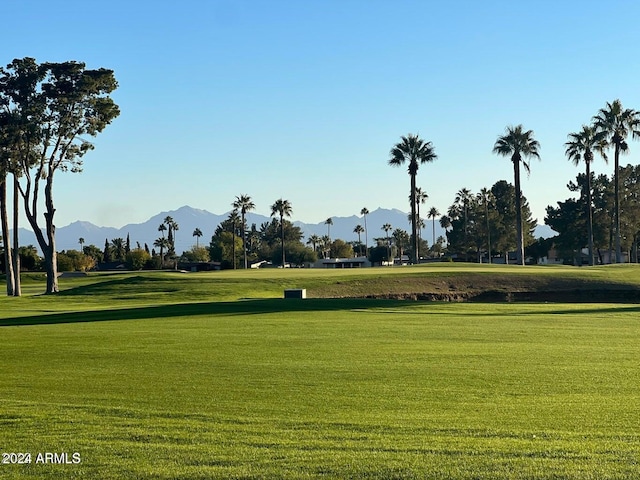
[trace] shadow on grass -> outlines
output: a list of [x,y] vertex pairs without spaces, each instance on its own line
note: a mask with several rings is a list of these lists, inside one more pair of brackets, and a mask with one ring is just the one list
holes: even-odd
[[247,300],[232,302],[217,302],[174,304],[106,310],[97,310],[36,315],[25,317],[15,317],[0,319],[0,326],[17,326],[106,321],[152,319],[194,316],[231,315],[255,315],[284,312],[334,311],[356,309],[361,309],[407,305],[407,301],[395,300],[353,299],[278,299]]

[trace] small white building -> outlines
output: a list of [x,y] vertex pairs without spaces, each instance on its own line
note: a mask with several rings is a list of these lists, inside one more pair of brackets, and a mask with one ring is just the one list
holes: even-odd
[[314,268],[354,268],[371,267],[371,263],[367,257],[355,257],[351,258],[334,258],[320,259],[315,262],[312,266]]

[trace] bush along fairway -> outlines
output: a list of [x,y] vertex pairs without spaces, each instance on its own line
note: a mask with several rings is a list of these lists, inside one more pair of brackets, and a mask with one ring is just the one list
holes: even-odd
[[[0,466],[0,479],[105,478],[347,478],[560,479],[637,478],[640,468],[639,305],[624,303],[446,303],[357,298],[281,300],[282,288],[307,287],[309,294],[341,284],[379,282],[378,276],[403,282],[401,273],[325,272],[222,273],[193,276],[179,274],[94,276],[62,283],[62,296],[0,299],[3,346],[0,350],[0,427],[3,454],[30,453],[30,463],[16,463],[10,454]],[[634,270],[619,275],[615,269],[555,269],[560,276],[591,275],[599,282],[624,284],[632,289]],[[406,269],[412,275],[456,276],[462,271],[456,266],[446,269]]]

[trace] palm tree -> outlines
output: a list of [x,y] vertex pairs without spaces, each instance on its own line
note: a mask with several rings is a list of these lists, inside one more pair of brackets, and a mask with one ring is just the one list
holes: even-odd
[[454,202],[457,206],[462,208],[464,224],[464,238],[465,260],[468,260],[467,256],[468,252],[468,211],[469,203],[471,199],[472,195],[470,190],[466,188],[463,188],[457,192],[455,197]]
[[432,207],[429,211],[428,214],[428,218],[432,218],[432,245],[435,245],[435,219],[440,213],[436,207]]
[[437,157],[431,142],[426,142],[420,139],[418,135],[408,134],[406,137],[402,136],[401,141],[390,150],[390,158],[388,163],[393,166],[400,166],[408,162],[408,172],[410,176],[411,184],[410,193],[412,237],[413,235],[413,262],[418,263],[419,258],[418,245],[416,207],[416,178],[419,166],[421,164],[434,161]]
[[330,238],[326,235],[325,235],[321,237],[320,242],[319,242],[322,247],[322,252],[323,258],[328,258],[330,257],[331,249],[331,242]]
[[85,242],[85,239],[82,237],[80,237],[78,241],[78,244],[79,242],[81,249],[80,247],[81,254],[83,251],[83,246]]
[[292,207],[289,201],[281,199],[275,200],[275,202],[271,207],[271,216],[278,214],[280,217],[281,234],[282,250],[282,267],[285,268],[285,248],[284,225],[284,216],[290,217],[292,212]]
[[168,248],[169,244],[168,240],[164,237],[160,237],[154,241],[154,246],[160,248],[161,268],[162,270],[164,267],[164,248]]
[[[168,252],[173,250],[175,253],[175,241],[173,229],[174,229],[174,223],[176,226],[174,219],[170,216],[166,216],[163,221],[162,225],[166,225],[163,230],[168,230],[168,243],[169,241]],[[158,230],[161,230],[159,226]],[[164,237],[164,232],[163,235]]]
[[197,247],[198,249],[199,247],[199,238],[203,235],[202,231],[198,228],[196,228],[193,232],[192,236],[196,237]]
[[416,213],[419,224],[418,227],[418,238],[422,238],[421,232],[423,225],[421,224],[420,209],[420,204],[424,204],[429,197],[427,193],[423,191],[421,187],[416,187]]
[[368,248],[368,240],[367,219],[367,215],[369,214],[369,210],[365,207],[363,207],[360,212],[361,216],[362,214],[364,218],[365,241],[365,252]]
[[621,241],[619,205],[619,156],[621,152],[626,153],[629,149],[626,139],[631,132],[633,139],[640,137],[640,112],[630,109],[624,109],[619,99],[615,99],[612,103],[608,102],[605,108],[599,110],[598,114],[593,119],[595,126],[598,132],[604,132],[609,145],[614,145],[614,201],[615,235],[616,261],[618,263],[622,262]]
[[404,252],[405,247],[409,246],[410,242],[409,235],[404,229],[396,228],[392,234],[396,246],[399,251],[398,253],[400,262],[400,266],[402,264]]
[[489,214],[488,207],[493,195],[490,189],[482,188],[477,198],[481,201],[485,208],[485,214],[487,234],[487,243],[488,263],[491,264],[492,263],[491,248],[491,238],[490,231]]
[[576,166],[583,160],[586,167],[586,185],[587,223],[588,245],[589,265],[594,265],[594,253],[593,236],[592,211],[591,170],[590,166],[594,159],[594,151],[599,153],[606,162],[608,160],[604,150],[608,147],[606,139],[608,133],[602,130],[598,131],[595,126],[589,126],[583,125],[581,131],[577,133],[572,133],[568,135],[569,141],[565,143],[566,148],[565,153],[569,160]]
[[524,265],[524,243],[522,219],[522,197],[520,183],[520,162],[528,173],[530,168],[526,158],[531,157],[540,158],[538,151],[539,147],[539,143],[534,139],[532,130],[524,131],[523,126],[519,125],[515,127],[511,126],[507,127],[505,135],[498,137],[493,149],[493,153],[510,158],[514,167],[515,196],[516,222],[516,243],[517,247],[516,256],[518,265]]
[[321,239],[318,235],[314,234],[308,238],[307,243],[307,244],[311,244],[314,252],[317,252],[317,246],[321,243]]
[[242,235],[243,253],[244,269],[248,269],[247,254],[246,240],[245,217],[246,213],[251,210],[255,209],[255,205],[252,201],[250,196],[246,195],[239,195],[241,196],[236,196],[236,200],[233,202],[232,206],[240,211],[241,215]]
[[358,224],[354,229],[353,231],[358,235],[358,243],[360,247],[360,253],[362,256],[362,252],[361,233],[363,233],[365,231],[363,227],[362,226]]
[[111,244],[113,248],[117,260],[120,261],[124,259],[125,255],[125,240],[120,237],[112,239]]
[[389,261],[391,255],[390,250],[390,246],[389,233],[392,229],[392,227],[389,223],[385,223],[381,228],[385,231],[387,240],[387,244],[388,254],[387,261]]
[[235,240],[236,233],[239,226],[240,218],[236,209],[234,209],[229,213],[228,220],[230,225],[232,236],[232,259],[233,269],[235,270],[237,266],[236,263]]
[[327,235],[330,239],[330,226],[333,225],[333,221],[331,217],[330,217],[326,219],[324,223],[326,224],[328,229],[328,233]]

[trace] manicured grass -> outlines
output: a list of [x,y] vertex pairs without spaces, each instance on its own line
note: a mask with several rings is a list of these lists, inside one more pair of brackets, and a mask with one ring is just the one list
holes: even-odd
[[[282,287],[299,286],[302,279],[314,288],[346,281],[366,281],[367,275],[400,279],[399,272],[366,272],[233,272],[194,276],[177,274],[97,276],[64,280],[65,296],[0,299],[3,347],[0,351],[0,449],[5,452],[80,452],[80,465],[0,465],[0,478],[346,478],[561,479],[637,478],[640,467],[640,373],[638,355],[640,306],[607,304],[456,304],[357,299],[243,300],[237,298],[280,296]],[[623,267],[629,271],[620,275],[613,267],[607,281],[634,283],[635,268]],[[576,272],[605,271],[605,269],[542,269],[540,274]],[[458,265],[420,270],[455,276]]]

